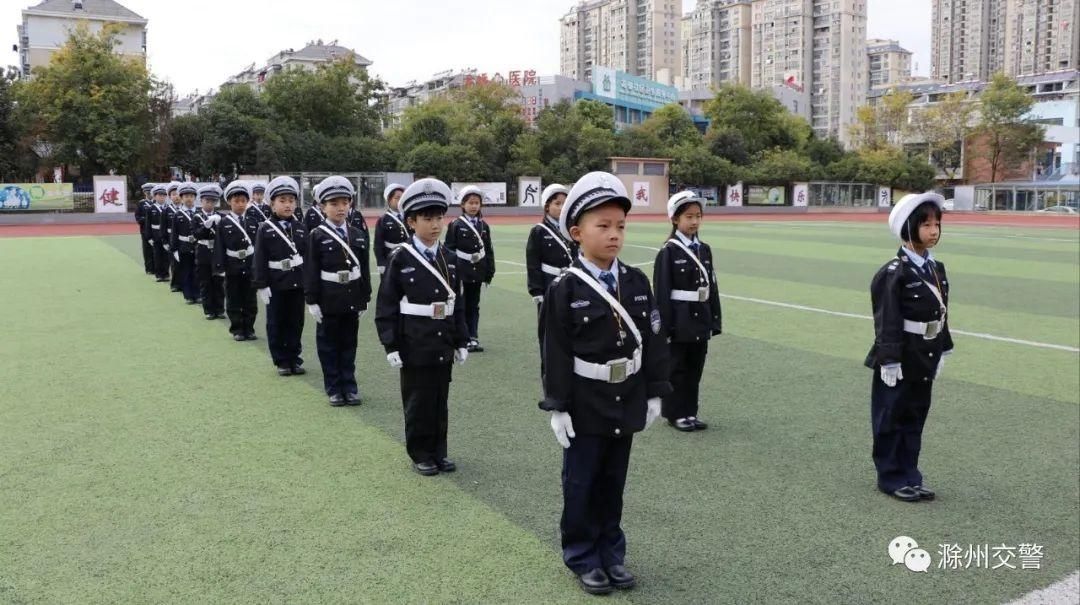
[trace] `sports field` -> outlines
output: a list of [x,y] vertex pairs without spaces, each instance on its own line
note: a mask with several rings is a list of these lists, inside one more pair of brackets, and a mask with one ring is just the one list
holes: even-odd
[[[451,391],[450,455],[460,466],[456,474],[424,479],[411,471],[405,451],[397,375],[386,363],[368,314],[362,321],[358,366],[364,406],[331,409],[322,394],[312,323],[305,330],[306,377],[279,378],[268,359],[265,340],[235,344],[222,321],[210,321],[142,272],[138,238],[133,235],[6,238],[0,228],[0,289],[5,307],[0,333],[0,603],[444,603],[588,602],[560,561],[557,536],[560,450],[537,403],[539,392],[534,308],[524,289],[524,248],[528,224],[494,227],[498,274],[483,303],[480,337],[487,349],[456,369]],[[687,435],[658,424],[636,439],[626,499],[628,566],[639,577],[639,588],[607,597],[613,603],[998,603],[1058,582],[1080,567],[1080,230],[949,225],[935,254],[947,266],[952,289],[951,323],[956,347],[938,383],[924,441],[922,468],[938,500],[906,505],[876,492],[870,455],[869,370],[861,365],[873,335],[867,284],[896,248],[880,218],[877,222],[709,222],[702,231],[716,255],[726,332],[712,344],[703,387],[703,417],[713,428]],[[1040,546],[1039,569],[985,568],[979,563],[939,569],[939,544]],[[646,268],[668,233],[664,223],[631,222],[623,260]],[[886,546],[896,535],[909,535],[933,556],[934,566],[920,574],[891,563]]]

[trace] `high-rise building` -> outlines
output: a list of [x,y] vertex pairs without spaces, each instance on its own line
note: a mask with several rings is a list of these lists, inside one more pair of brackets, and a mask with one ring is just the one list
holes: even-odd
[[911,78],[912,68],[912,52],[902,48],[897,40],[869,39],[867,43],[868,73],[868,83],[871,88],[888,88],[907,81]]
[[836,138],[843,142],[849,141],[847,127],[855,121],[857,108],[865,103],[868,87],[866,40],[867,0],[753,0],[751,19],[751,87],[769,89],[781,84],[808,93],[811,125],[818,136]]
[[18,48],[22,77],[31,77],[35,69],[47,65],[53,54],[66,43],[72,31],[82,23],[93,33],[99,32],[106,24],[114,24],[118,27],[115,53],[145,61],[147,20],[113,0],[45,0],[22,11],[22,23],[17,27],[19,39]]
[[694,10],[682,18],[681,86],[682,90],[706,90],[718,84],[728,82],[750,86],[751,52],[751,0],[699,0]]
[[947,83],[988,80],[994,73],[1002,72],[1014,77],[1080,69],[1080,42],[1077,24],[1080,19],[1080,0],[934,0],[932,7],[932,45],[931,54],[932,76]]
[[560,71],[562,75],[580,80],[591,79],[593,66],[607,67],[643,77],[654,78],[663,70],[673,75],[680,73],[680,0],[583,0],[560,20]]

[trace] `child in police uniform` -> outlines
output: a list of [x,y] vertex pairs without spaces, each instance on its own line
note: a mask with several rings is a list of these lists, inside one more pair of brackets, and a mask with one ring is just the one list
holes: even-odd
[[649,427],[661,413],[661,398],[672,392],[667,376],[666,347],[661,319],[644,272],[617,260],[623,244],[626,216],[632,205],[624,186],[614,175],[595,171],[582,177],[571,189],[560,214],[561,235],[579,243],[581,256],[549,286],[541,306],[540,327],[544,396],[539,408],[550,412],[550,424],[564,452],[562,472],[563,510],[560,526],[564,564],[578,577],[580,587],[591,595],[634,586],[636,579],[624,566],[626,540],[621,525],[623,498],[633,434]]
[[940,376],[946,356],[953,352],[953,344],[947,320],[949,287],[944,265],[929,252],[940,240],[943,197],[937,193],[909,194],[896,204],[889,216],[890,231],[903,243],[897,254],[876,273],[871,284],[871,299],[874,315],[875,341],[864,363],[874,370],[871,389],[872,455],[877,471],[877,485],[882,492],[905,502],[935,499],[935,492],[924,484],[923,476],[918,467],[924,425],[930,408],[933,382]]
[[360,405],[361,398],[355,374],[355,363],[359,319],[367,309],[371,296],[371,283],[369,265],[369,242],[366,233],[347,223],[347,216],[355,191],[348,179],[340,176],[330,176],[315,186],[314,191],[326,219],[308,234],[308,251],[304,261],[304,290],[309,312],[316,320],[316,346],[323,373],[324,388],[331,406]]
[[461,302],[464,308],[469,337],[467,348],[469,352],[480,352],[484,350],[478,339],[478,331],[481,288],[490,284],[495,274],[495,257],[491,240],[490,229],[481,217],[482,191],[477,186],[466,186],[459,194],[462,214],[447,227],[444,244],[456,265],[458,275],[462,282],[463,294]]
[[230,322],[230,331],[235,341],[255,340],[254,325],[258,309],[255,291],[251,284],[252,273],[251,266],[254,253],[254,241],[258,223],[245,221],[243,214],[249,204],[249,194],[246,183],[235,181],[226,186],[225,197],[231,210],[218,221],[214,252],[214,273],[225,278],[226,300],[226,309]]
[[670,351],[670,382],[674,391],[663,399],[662,414],[675,429],[685,432],[707,429],[707,424],[698,417],[699,389],[710,338],[721,333],[721,309],[710,247],[697,237],[703,214],[704,200],[691,191],[683,191],[671,197],[666,208],[673,227],[667,243],[659,250],[654,263],[653,287]]
[[167,186],[163,184],[157,184],[152,188],[153,203],[148,212],[146,219],[149,237],[148,239],[154,250],[154,271],[157,282],[169,282],[169,262],[168,243],[165,239],[165,231],[163,226],[165,209],[167,197]]
[[416,472],[425,476],[456,471],[456,464],[447,457],[448,397],[453,362],[464,363],[468,356],[466,345],[468,341],[463,308],[460,304],[461,285],[453,259],[445,247],[439,245],[443,218],[452,197],[450,189],[444,182],[428,178],[413,183],[403,193],[400,208],[414,236],[391,253],[379,289],[375,322],[390,365],[399,370],[405,421],[406,448]]
[[180,204],[173,216],[170,243],[177,273],[177,282],[188,305],[193,305],[198,303],[199,294],[195,271],[196,237],[196,227],[193,215],[194,202],[198,192],[197,186],[190,182],[183,182],[178,189]]
[[534,302],[539,306],[549,285],[576,257],[576,243],[565,240],[559,232],[559,216],[568,191],[564,185],[552,184],[545,188],[541,195],[545,214],[543,220],[530,231],[526,246],[526,259],[527,289]]
[[179,195],[178,190],[181,183],[177,181],[173,181],[168,184],[167,189],[169,198],[162,211],[161,218],[161,228],[169,269],[169,275],[170,291],[175,292],[181,292],[179,281],[179,272],[176,266],[177,260],[173,253],[171,244],[172,240],[172,225],[175,214],[179,207]]
[[216,184],[200,186],[198,193],[201,206],[194,214],[196,244],[195,263],[195,270],[205,318],[211,320],[224,317],[224,304],[225,298],[224,279],[213,272],[213,253],[217,227],[222,217],[217,212],[217,207],[223,195],[221,188]]
[[388,254],[410,238],[411,234],[399,212],[399,201],[405,187],[395,183],[391,183],[384,189],[384,198],[387,205],[387,209],[376,225],[374,236],[374,249],[379,275],[384,274]]
[[263,202],[265,190],[265,185],[257,181],[250,183],[252,197],[244,213],[244,217],[248,222],[261,223],[269,218],[271,212]]
[[299,194],[299,185],[292,177],[283,176],[271,180],[267,187],[267,197],[270,201],[272,216],[260,225],[257,233],[253,266],[253,286],[266,307],[267,322],[266,327],[268,345],[272,360],[280,376],[305,374],[301,356],[301,339],[304,323],[305,301],[303,287],[303,255],[307,254],[306,231],[301,223],[295,219],[294,210]]
[[153,247],[150,243],[151,236],[149,232],[147,217],[151,206],[153,205],[152,198],[153,183],[144,183],[141,187],[143,198],[138,202],[135,212],[135,218],[139,228],[144,265],[144,270],[147,275],[154,275]]

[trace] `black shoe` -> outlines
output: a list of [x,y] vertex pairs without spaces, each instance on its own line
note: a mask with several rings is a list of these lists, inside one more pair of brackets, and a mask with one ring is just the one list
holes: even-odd
[[189,305],[194,305],[199,304],[199,301],[198,300],[188,299],[184,302]]
[[935,492],[933,490],[921,485],[911,487],[918,494],[922,500],[934,500],[936,496]]
[[484,348],[479,341],[474,339],[473,342],[473,351],[476,352],[484,352]]
[[471,353],[480,351],[481,349],[478,342],[474,340],[469,340],[466,346],[466,350]]
[[160,283],[169,281],[169,278],[164,278],[160,277],[156,279],[156,282]]
[[359,393],[347,393],[345,397],[346,404],[352,406],[356,406],[360,405],[362,401]]
[[607,594],[613,591],[613,587],[610,582],[608,577],[603,570],[597,568],[578,576],[579,584],[583,591],[589,594],[598,595]]
[[442,458],[435,461],[436,466],[440,472],[449,473],[456,471],[456,465],[453,461],[448,458]]
[[291,367],[291,371],[292,375],[301,375],[306,374],[306,369],[299,365],[295,365]]
[[434,462],[428,461],[414,463],[413,466],[414,470],[421,475],[426,476],[433,476],[439,474],[439,467]]
[[176,287],[170,287],[170,291],[174,293],[181,292],[181,289]]
[[669,420],[669,424],[677,430],[684,432],[693,432],[695,429],[695,425],[693,421],[687,418],[680,418],[673,421]]
[[334,407],[340,407],[346,405],[345,398],[339,394],[329,395],[329,404]]
[[700,420],[695,417],[688,418],[693,424],[695,430],[704,430],[708,428],[708,424]]
[[212,320],[216,319],[216,316],[213,314],[205,314],[205,319],[208,320]]
[[258,340],[258,338],[254,333],[250,333],[245,335],[246,339],[246,340],[250,340],[255,341],[253,340]]
[[279,376],[289,376],[293,374],[293,371],[291,367],[277,367],[277,372]]
[[890,492],[882,490],[890,496],[899,500],[906,502],[915,502],[921,499],[921,497],[915,489],[909,486],[905,486],[894,491]]
[[634,587],[636,583],[636,578],[622,565],[614,565],[604,569],[612,586],[618,589],[628,589]]
[[246,340],[246,336],[243,334],[235,334],[233,335],[234,341],[241,342],[245,340]]
[[215,319],[226,319],[226,315],[222,313],[216,313],[215,315]]

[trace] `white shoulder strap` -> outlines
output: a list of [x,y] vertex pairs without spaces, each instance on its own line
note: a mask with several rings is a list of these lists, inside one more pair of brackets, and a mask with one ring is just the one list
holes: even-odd
[[385,213],[392,218],[396,222],[403,228],[407,234],[408,230],[406,226],[396,214],[389,211]]
[[694,260],[706,282],[706,286],[710,285],[710,277],[708,272],[698,256],[691,251],[684,243],[676,238],[672,238],[667,241],[674,244],[683,250],[689,256]]
[[291,238],[286,235],[275,223],[272,219],[265,222],[267,222],[273,230],[274,229],[278,233],[291,249],[294,255],[299,254],[298,250],[295,245]]
[[566,270],[575,275],[581,280],[602,296],[609,305],[622,317],[623,321],[634,336],[639,346],[643,344],[642,336],[628,312],[608,291],[606,287],[599,283],[595,278],[578,268],[571,266]]
[[358,258],[347,243],[341,239],[340,235],[323,223],[317,227],[324,231],[340,245],[341,245],[358,268],[361,264]]
[[429,272],[433,274],[448,291],[450,300],[456,299],[456,294],[447,281],[437,269],[421,254],[414,247],[411,242],[406,242],[399,247],[399,249],[405,249],[421,263]]
[[484,249],[485,247],[483,240],[479,232],[469,219],[462,216],[458,219],[465,223],[476,236],[478,241],[480,242],[481,249]]
[[253,244],[246,230],[232,213],[226,215],[240,230],[249,246]]
[[542,222],[538,225],[545,229],[556,241],[562,248],[566,254],[569,259],[573,260],[570,252],[568,247],[565,243],[562,237],[554,232],[552,230],[549,226]]

